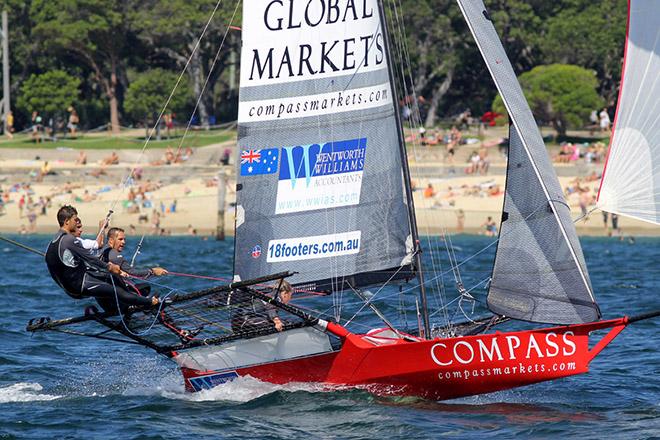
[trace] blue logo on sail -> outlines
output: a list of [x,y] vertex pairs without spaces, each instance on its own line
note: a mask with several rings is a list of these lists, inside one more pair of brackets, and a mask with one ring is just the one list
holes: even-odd
[[282,163],[280,167],[278,189],[276,204],[276,214],[283,213],[304,211],[359,204],[362,177],[366,156],[367,138],[355,139],[286,147],[282,147]]
[[263,149],[250,148],[248,149],[241,150],[240,161],[241,159],[241,168],[240,172],[241,176],[271,174],[276,173],[278,169],[278,160],[279,152],[277,148]]
[[280,170],[279,180],[291,180],[291,185],[295,186],[299,179],[304,179],[308,187],[312,177],[363,171],[367,138],[349,140],[324,143],[282,148],[282,154],[283,164]]

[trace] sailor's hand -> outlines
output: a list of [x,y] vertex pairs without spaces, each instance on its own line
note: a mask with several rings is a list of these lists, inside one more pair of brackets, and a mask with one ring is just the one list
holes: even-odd
[[158,297],[154,296],[151,299],[151,303],[153,306],[158,305],[160,301]]
[[273,317],[273,322],[277,331],[281,332],[282,331],[284,327],[282,322],[279,317],[275,317],[274,319]]
[[109,262],[107,267],[109,272],[113,274],[120,275],[122,275],[122,271],[119,265]]
[[109,224],[109,219],[107,218],[102,219],[104,220],[99,221],[99,230],[105,230],[108,228]]
[[169,274],[167,273],[169,272],[165,269],[160,267],[155,267],[151,269],[151,272],[156,276],[161,276]]
[[119,275],[122,277],[129,277],[130,275],[126,272],[122,270],[121,269]]

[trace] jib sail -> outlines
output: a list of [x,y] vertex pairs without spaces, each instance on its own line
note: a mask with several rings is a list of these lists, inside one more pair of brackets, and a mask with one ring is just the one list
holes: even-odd
[[383,35],[376,0],[325,2],[278,2],[260,0],[244,2],[239,109],[237,211],[234,273],[242,280],[286,270],[299,272],[290,280],[295,284],[314,284],[317,289],[341,289],[347,285],[360,286],[394,278],[410,277],[412,244],[395,120],[392,89],[389,81]]
[[505,104],[511,120],[510,141],[505,200],[499,240],[488,298],[488,305],[493,312],[517,319],[538,322],[564,324],[594,321],[601,317],[595,301],[580,244],[562,190],[531,112],[510,63],[482,2],[474,0],[459,0],[459,4]]

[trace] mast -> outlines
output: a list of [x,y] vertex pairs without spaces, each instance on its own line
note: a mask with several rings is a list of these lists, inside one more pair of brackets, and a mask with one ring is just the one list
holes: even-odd
[[423,334],[419,335],[426,338],[430,338],[430,327],[428,309],[421,255],[421,249],[411,186],[411,179],[400,113],[398,96],[394,80],[394,76],[392,67],[391,48],[389,34],[386,22],[383,0],[378,0],[379,13],[384,39],[384,45],[387,61],[387,68],[393,96],[393,104],[395,115],[397,134],[404,179],[404,184],[412,236],[413,240],[414,257],[417,265],[417,275],[420,285],[420,293],[419,293],[422,311],[422,316]]

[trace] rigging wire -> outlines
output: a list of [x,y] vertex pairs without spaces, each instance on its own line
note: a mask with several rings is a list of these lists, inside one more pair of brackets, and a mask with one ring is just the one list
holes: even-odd
[[228,34],[230,30],[236,30],[232,25],[239,6],[241,5],[241,0],[237,1],[231,18],[229,24],[226,28],[224,34],[214,58],[201,90],[198,96],[193,110],[192,111],[185,130],[177,149],[177,154],[180,153],[183,143],[191,127],[193,119],[208,85],[209,81],[217,63],[223,48]]
[[36,249],[16,241],[5,237],[4,236],[0,236],[0,240],[4,241],[8,243],[23,249],[41,256],[45,258],[45,253]]
[[[159,299],[157,310],[151,323],[147,327],[146,329],[140,332],[133,332],[128,326],[124,318],[124,315],[122,311],[117,290],[113,276],[110,277],[113,288],[115,299],[115,304],[117,308],[118,315],[123,326],[126,331],[135,336],[142,336],[148,334],[156,323],[157,322],[165,304],[165,300],[173,293],[175,292],[175,289],[170,290],[167,294]],[[151,283],[157,285],[157,283]],[[148,280],[143,280],[148,282]]]
[[[465,264],[478,256],[499,242],[503,238],[514,232],[514,230],[511,230],[501,235],[483,248],[459,263],[458,262],[449,269],[436,275],[437,276],[425,280],[425,283],[433,283],[437,278],[441,278],[454,272],[459,267]],[[547,204],[543,203],[540,207],[528,214],[523,220],[526,220],[541,210],[546,208]],[[365,303],[353,316],[347,323],[349,323],[369,304]],[[418,288],[418,285],[414,285],[406,289],[402,289],[401,293],[410,292]],[[399,294],[401,294],[398,292],[381,297],[380,299],[387,299]],[[369,301],[373,301],[378,293],[382,290],[383,286],[372,297]],[[445,306],[443,314],[447,312]],[[473,288],[467,291],[471,292]],[[356,305],[360,303],[352,303]],[[490,275],[489,277],[486,279],[490,279]]]
[[136,258],[141,252],[141,250],[145,236],[145,234],[143,233],[138,244],[134,253],[131,259],[130,266],[130,267],[134,267],[134,265]]
[[380,286],[378,290],[366,301],[364,303],[354,315],[350,319],[346,321],[346,326],[366,307],[370,304],[383,289],[384,287],[388,285],[391,280],[402,270],[404,266],[400,266],[390,277],[382,286]]
[[[414,103],[412,114],[408,120],[408,125],[413,134],[412,141],[412,149],[415,160],[415,167],[418,175],[419,173],[419,165],[418,143],[415,134],[418,128],[422,126],[420,113],[418,103],[417,93],[414,86],[415,82],[412,77],[412,73],[409,68],[407,75],[404,68],[404,63],[399,63],[401,72],[399,79],[402,88],[404,92],[404,103],[406,103],[409,96],[412,96]],[[403,23],[403,15],[401,5],[397,6],[397,1],[393,0],[390,1],[392,13],[400,38],[396,39],[397,43],[396,48],[398,51],[399,59],[404,61],[407,66],[411,66],[411,60],[409,50],[407,44],[405,26]],[[434,274],[437,275],[437,271],[442,269],[441,259],[436,262],[435,252],[431,236],[429,224],[427,220],[423,225],[426,232],[426,239],[431,260],[431,268]],[[446,302],[446,291],[442,277],[435,276],[435,288],[436,296],[433,297],[442,305]],[[411,86],[411,90],[408,89],[406,77],[410,82]],[[448,315],[446,315],[445,319],[448,324]]]
[[[144,152],[166,111],[168,106],[187,70],[195,54],[199,49],[201,43],[222,2],[222,0],[218,0],[213,10],[191,52],[169,95],[158,116],[155,123],[146,139],[138,156],[132,166],[128,174],[121,184],[121,190],[111,205],[110,212],[114,209],[132,180],[138,165],[142,159]],[[192,119],[191,115],[188,125],[179,145],[179,151],[187,133]],[[195,106],[195,112],[200,101],[201,96],[204,92],[203,88]],[[210,75],[210,71],[203,86],[206,87]],[[212,66],[215,66],[218,57],[217,53]],[[131,264],[135,261],[136,253],[133,257]],[[226,36],[229,29],[228,27],[224,35]],[[236,9],[234,9],[234,16],[236,13]],[[143,233],[140,243],[144,237]],[[218,50],[222,49],[222,44]],[[223,38],[222,43],[226,40]]]

